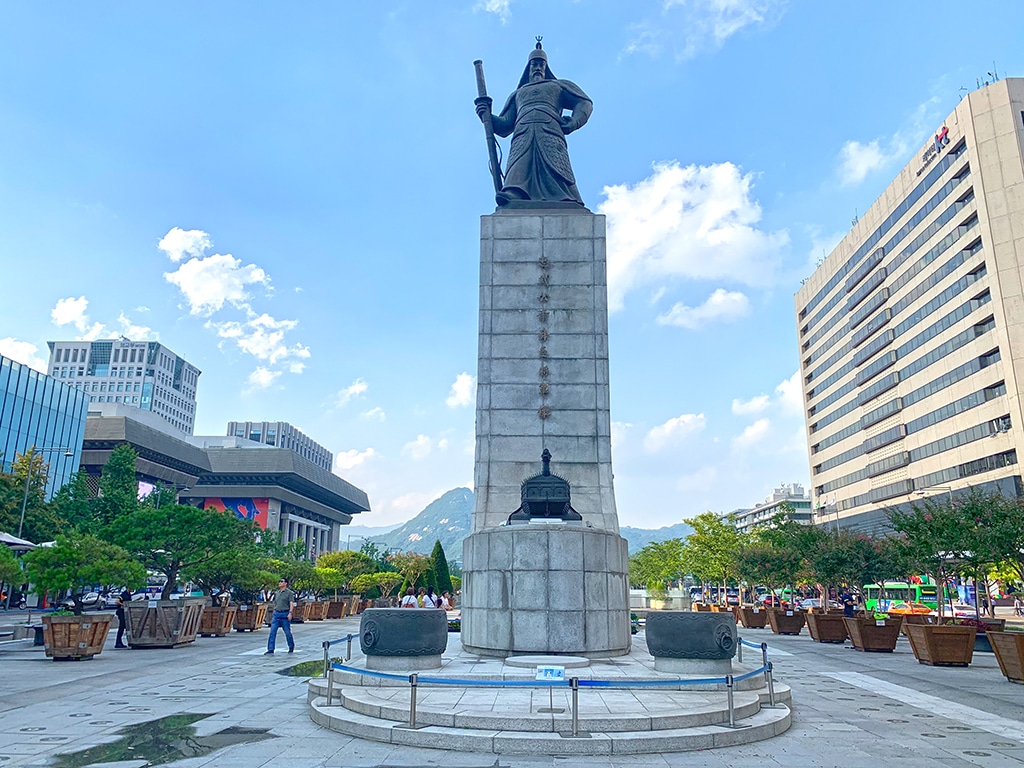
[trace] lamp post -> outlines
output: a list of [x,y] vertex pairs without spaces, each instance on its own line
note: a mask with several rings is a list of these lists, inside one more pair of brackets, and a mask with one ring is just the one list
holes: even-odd
[[36,452],[41,454],[50,453],[63,452],[65,457],[73,457],[74,454],[70,448],[64,447],[49,447],[37,449],[35,446],[30,446],[28,454],[28,459],[26,473],[26,478],[20,514],[20,518],[18,532],[19,539],[22,535],[32,474],[32,461]]

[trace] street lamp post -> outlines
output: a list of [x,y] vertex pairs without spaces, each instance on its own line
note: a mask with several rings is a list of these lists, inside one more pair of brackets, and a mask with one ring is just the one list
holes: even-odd
[[74,455],[70,448],[64,447],[50,447],[37,449],[32,445],[29,449],[26,473],[26,478],[20,514],[20,518],[18,532],[18,538],[22,537],[23,528],[32,474],[32,461],[36,452],[43,454],[50,452],[63,452],[65,457],[73,457]]

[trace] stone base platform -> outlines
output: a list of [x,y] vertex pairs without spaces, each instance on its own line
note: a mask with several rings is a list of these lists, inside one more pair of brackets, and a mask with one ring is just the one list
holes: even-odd
[[[571,737],[571,692],[568,688],[520,687],[475,687],[470,683],[483,680],[533,681],[533,669],[509,665],[505,660],[476,656],[463,650],[453,636],[438,672],[421,676],[417,692],[417,729],[408,728],[410,689],[407,681],[365,677],[353,672],[333,671],[332,707],[326,707],[327,682],[321,678],[310,680],[308,695],[311,720],[330,730],[378,742],[461,751],[507,754],[582,755],[641,754],[709,749],[759,741],[784,733],[791,724],[789,687],[776,682],[776,708],[768,707],[768,692],[761,674],[742,682],[734,691],[734,718],[739,728],[728,728],[727,694],[721,690],[697,690],[692,687],[652,688],[629,687],[629,682],[678,679],[682,676],[657,672],[640,634],[630,655],[608,660],[590,660],[589,666],[565,671],[567,676],[612,682],[616,687],[581,687],[578,692],[580,737]],[[467,685],[435,685],[421,679],[465,680]],[[549,706],[549,691],[558,714],[540,713]],[[739,675],[751,668],[734,663],[734,674]],[[363,659],[355,659],[347,666],[361,668]]]

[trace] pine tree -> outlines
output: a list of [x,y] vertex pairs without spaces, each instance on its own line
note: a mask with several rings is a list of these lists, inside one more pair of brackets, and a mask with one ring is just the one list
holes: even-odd
[[103,468],[99,483],[100,497],[95,503],[97,516],[101,522],[108,523],[138,509],[138,481],[136,477],[136,465],[137,453],[129,444],[123,444],[114,449]]
[[439,593],[448,592],[454,594],[454,589],[451,580],[448,564],[444,550],[439,540],[436,540],[431,556],[435,589]]

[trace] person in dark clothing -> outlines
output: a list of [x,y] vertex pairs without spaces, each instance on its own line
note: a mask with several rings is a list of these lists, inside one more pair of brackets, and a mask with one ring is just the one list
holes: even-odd
[[855,615],[855,610],[856,604],[852,595],[847,591],[842,594],[841,600],[843,607],[843,611],[844,617],[848,617],[853,618]]
[[127,626],[125,609],[127,605],[131,600],[131,592],[125,588],[117,599],[116,615],[118,622],[118,627],[115,645],[116,649],[123,649],[128,647],[124,642],[124,636]]

